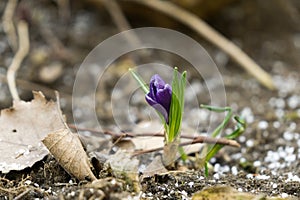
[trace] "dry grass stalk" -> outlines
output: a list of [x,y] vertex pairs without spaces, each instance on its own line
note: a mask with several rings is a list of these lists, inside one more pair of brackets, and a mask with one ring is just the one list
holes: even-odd
[[153,0],[130,0],[146,6],[156,10],[165,14],[181,22],[189,27],[195,31],[207,40],[222,50],[227,54],[249,73],[255,77],[260,83],[269,89],[274,90],[275,86],[272,79],[270,75],[265,71],[253,60],[244,52],[232,42],[218,32],[197,16],[172,3],[167,1]]
[[8,69],[7,75],[7,79],[10,92],[14,100],[20,100],[17,90],[16,85],[15,76],[24,58],[25,58],[29,51],[30,46],[28,28],[28,24],[24,20],[20,20],[17,25],[18,32],[19,38],[19,47],[13,59],[11,64]]
[[16,6],[18,1],[16,0],[9,0],[7,3],[2,19],[3,28],[6,34],[10,45],[14,52],[15,50],[16,52],[18,44],[17,43],[17,36],[15,28],[13,22],[13,18],[15,11]]

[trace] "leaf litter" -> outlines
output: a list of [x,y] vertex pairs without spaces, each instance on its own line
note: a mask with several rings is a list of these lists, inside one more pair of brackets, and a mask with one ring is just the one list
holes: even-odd
[[48,133],[64,128],[64,126],[59,116],[62,115],[61,111],[57,109],[57,103],[52,101],[47,101],[41,92],[33,92],[34,98],[31,102],[19,101],[13,101],[13,107],[1,110],[0,123],[0,152],[1,150],[0,159],[0,171],[3,173],[7,173],[13,170],[22,170],[28,167],[30,167],[37,162],[41,160],[49,153],[41,141]]

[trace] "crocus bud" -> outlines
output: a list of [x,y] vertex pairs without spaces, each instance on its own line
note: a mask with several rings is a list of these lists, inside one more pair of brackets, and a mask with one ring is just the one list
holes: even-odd
[[145,98],[149,105],[156,109],[159,113],[161,113],[165,120],[168,125],[169,121],[169,114],[172,96],[172,87],[168,84],[166,84],[162,78],[158,75],[156,74],[151,78],[150,83],[150,90],[148,94],[146,94]]

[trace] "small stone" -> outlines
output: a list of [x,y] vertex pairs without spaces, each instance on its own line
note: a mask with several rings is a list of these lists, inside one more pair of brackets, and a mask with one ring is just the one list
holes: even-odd
[[254,141],[250,139],[249,141],[248,139],[246,143],[247,147],[253,147],[254,145]]
[[266,121],[260,121],[258,124],[258,128],[262,130],[264,130],[268,128],[268,122]]
[[283,198],[287,198],[289,195],[286,193],[282,193],[281,196]]
[[255,179],[262,180],[267,180],[271,177],[267,175],[259,175],[255,177],[257,178]]
[[245,142],[246,141],[246,137],[242,135],[242,136],[239,137],[239,141],[241,142]]
[[42,67],[42,68],[39,73],[39,76],[40,80],[46,83],[51,83],[55,81],[62,75],[63,71],[63,65],[60,63],[53,63],[47,66]]
[[234,165],[231,169],[231,171],[233,175],[237,175],[238,173],[237,167],[235,166]]
[[195,182],[189,182],[188,184],[190,187],[191,189],[193,187],[194,183]]
[[220,177],[219,173],[217,173],[213,175],[214,179],[220,179]]
[[281,125],[279,121],[274,121],[273,123],[273,127],[276,128],[280,128]]
[[254,167],[260,167],[261,166],[261,162],[259,161],[254,161],[253,164]]
[[246,178],[251,179],[253,178],[253,174],[248,174],[247,173]]

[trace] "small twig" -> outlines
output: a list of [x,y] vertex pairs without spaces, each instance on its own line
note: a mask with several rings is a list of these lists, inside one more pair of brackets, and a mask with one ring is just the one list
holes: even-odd
[[[181,143],[183,146],[191,144],[200,143],[217,144],[226,145],[234,147],[240,147],[239,143],[236,142],[236,141],[224,138],[215,138],[203,136],[198,136],[196,137],[188,135],[181,134],[181,138],[186,139],[191,139],[192,141]],[[164,137],[164,134],[160,133],[135,133],[137,134],[131,133],[116,133],[109,131],[103,131],[105,132],[98,131],[93,129],[76,127],[76,126],[72,124],[68,124],[69,128],[78,130],[79,131],[87,131],[95,133],[105,134],[111,136],[117,140],[120,138],[137,137],[147,137],[151,136],[156,137]]]
[[31,191],[31,189],[28,189],[24,191],[20,194],[14,198],[14,200],[18,200],[23,198],[25,195]]
[[245,53],[238,47],[234,43],[230,41],[210,26],[204,21],[196,15],[189,12],[172,3],[167,1],[153,0],[129,0],[143,5],[159,11],[179,21],[188,26],[199,34],[206,39],[221,49],[226,53],[233,59],[242,67],[251,74],[262,84],[266,87],[272,90],[275,89],[275,86],[272,79],[270,75],[265,71],[257,64]]
[[127,20],[126,20],[125,16],[122,11],[120,7],[116,1],[114,0],[101,0],[111,16],[115,24],[120,31],[124,31],[132,29],[131,28],[131,27]]
[[[108,11],[117,27],[120,31],[124,31],[132,29],[125,16],[123,12],[118,3],[114,0],[101,0]],[[141,43],[139,39],[134,33],[130,33],[125,35],[130,44],[135,44],[139,46],[140,46],[139,44]]]
[[9,43],[13,51],[16,51],[17,49],[17,36],[15,28],[13,22],[13,18],[15,11],[16,6],[18,1],[16,0],[8,0],[4,13],[2,19],[3,28],[7,36],[8,40]]
[[16,85],[15,76],[24,58],[25,58],[29,51],[30,46],[29,39],[28,28],[28,24],[24,20],[20,20],[17,25],[18,34],[19,38],[19,46],[18,50],[13,59],[11,64],[8,69],[7,75],[7,79],[10,92],[14,100],[20,100],[17,90]]
[[58,7],[58,12],[60,17],[64,22],[68,22],[70,20],[71,16],[70,8],[70,4],[69,0],[59,0],[57,1]]
[[[207,137],[199,136],[192,140],[194,141],[184,142],[180,143],[179,146],[181,146],[181,147],[193,144],[200,143],[216,144],[220,144],[225,145],[236,147],[240,147],[240,146],[237,142],[233,140],[229,140],[224,138],[219,138],[219,139]],[[143,154],[150,153],[157,151],[160,151],[164,149],[163,147],[158,147],[160,148],[156,148],[150,149],[137,151],[132,154],[132,156],[135,156]]]
[[56,36],[52,31],[51,28],[40,25],[39,28],[41,35],[47,43],[50,47],[51,46],[56,55],[60,57],[65,60],[70,61],[68,60],[73,60],[73,56],[69,50],[65,48],[65,47],[63,44]]

